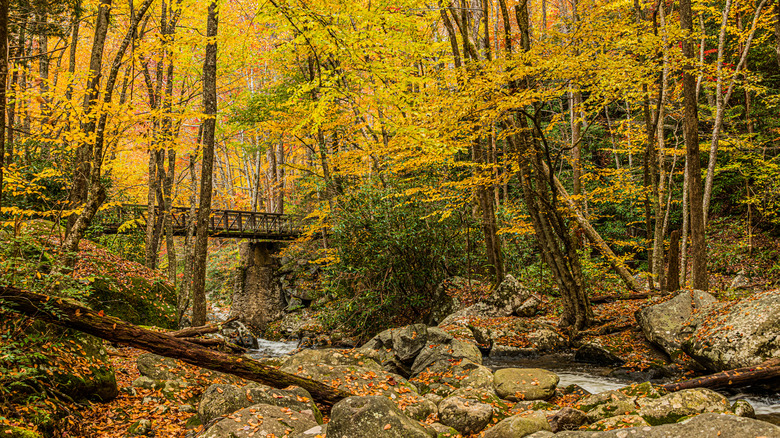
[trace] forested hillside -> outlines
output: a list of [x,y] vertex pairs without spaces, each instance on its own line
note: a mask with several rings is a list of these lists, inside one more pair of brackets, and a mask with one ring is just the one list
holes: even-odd
[[[543,324],[573,348],[595,336],[626,332],[631,314],[685,290],[708,291],[721,301],[763,296],[780,285],[780,5],[774,0],[437,0],[267,0],[0,0],[0,286],[74,300],[94,310],[157,330],[205,326],[227,315],[272,338],[293,333],[283,315],[296,314],[295,336],[315,338],[315,331],[360,344],[388,328],[418,323],[438,324],[459,305],[496,305],[506,283],[538,301],[525,316],[508,296],[510,313],[518,317],[544,316]],[[24,348],[47,349],[52,333],[0,297],[4,344],[0,344],[0,371],[30,376],[24,401],[0,379],[0,429],[17,417],[8,407],[28,403],[49,385],[35,369],[47,360]],[[643,338],[674,363],[683,350],[713,373],[780,357],[768,352],[758,361],[720,363],[636,330],[617,349]],[[266,292],[262,320],[243,317],[254,298],[240,298],[253,280]],[[520,333],[505,345],[524,349],[537,342]],[[474,334],[480,348],[491,348],[501,338]],[[467,326],[488,329],[508,322],[469,320]],[[594,311],[595,305],[629,299],[645,300]],[[644,373],[655,359],[629,358]],[[54,423],[35,420],[47,434]],[[31,342],[9,342],[22,332]]]

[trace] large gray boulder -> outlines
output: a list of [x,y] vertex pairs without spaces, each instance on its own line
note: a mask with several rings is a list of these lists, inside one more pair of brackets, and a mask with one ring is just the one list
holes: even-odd
[[513,314],[522,307],[524,302],[532,296],[531,291],[524,286],[510,274],[507,274],[503,280],[492,294],[483,301],[493,308],[493,312],[495,316],[509,316]]
[[293,372],[301,368],[314,364],[333,365],[349,365],[358,366],[369,369],[382,370],[377,362],[361,352],[353,350],[325,349],[303,349],[283,361],[281,368],[287,372]]
[[429,438],[430,434],[427,429],[418,422],[408,417],[387,398],[379,396],[357,397],[344,398],[334,405],[331,412],[331,419],[328,425],[327,436],[331,438]]
[[567,431],[556,434],[555,438],[725,438],[739,438],[776,437],[780,436],[780,427],[762,421],[725,414],[705,413],[680,423],[663,425],[654,427],[643,426],[599,432],[587,431]]
[[520,438],[525,437],[539,431],[550,431],[551,429],[546,417],[546,412],[526,411],[522,413],[505,419],[486,431],[483,438]]
[[719,371],[757,365],[771,358],[780,358],[780,290],[772,290],[754,294],[738,301],[721,306],[712,306],[694,318],[680,333],[686,338],[682,345],[682,349],[697,361],[710,370]]
[[297,411],[284,407],[274,406],[266,404],[256,404],[233,413],[229,417],[219,421],[208,429],[201,437],[206,438],[242,438],[274,436],[286,436],[293,434],[301,433],[318,425],[311,413]]
[[512,401],[535,400],[543,400],[549,398],[554,394],[559,378],[556,374],[546,370],[533,368],[507,368],[498,370],[494,374],[494,385],[496,393],[500,398]]
[[493,409],[491,405],[456,396],[447,398],[441,401],[438,406],[440,423],[455,429],[463,435],[468,435],[476,433],[484,429],[490,421],[493,415]]
[[477,346],[470,342],[463,341],[456,339],[452,339],[447,343],[428,342],[419,353],[411,367],[412,375],[416,375],[423,371],[430,365],[439,361],[448,361],[453,362],[464,359],[480,365],[482,364],[482,355]]
[[717,301],[713,296],[703,291],[694,290],[681,292],[671,299],[662,303],[640,309],[635,313],[635,317],[646,338],[666,352],[671,358],[676,359],[682,353],[681,346],[680,332],[686,322],[692,315],[694,311],[700,311],[709,305]]
[[433,393],[445,398],[458,388],[480,388],[493,391],[493,373],[489,368],[475,363],[467,359],[463,359],[453,362],[446,360],[441,360],[429,365],[426,369],[408,380],[415,385],[421,394]]
[[202,396],[198,408],[199,419],[205,425],[215,418],[232,413],[240,409],[260,403],[288,408],[311,415],[318,423],[322,423],[322,415],[312,400],[311,396],[305,389],[296,387],[286,390],[273,388],[257,383],[251,383],[243,387],[224,384],[214,384],[208,387]]
[[694,415],[708,412],[713,413],[732,413],[731,405],[726,397],[709,389],[695,388],[671,393],[657,399],[638,398],[637,402],[640,407],[637,413],[651,425],[674,423],[683,418]]

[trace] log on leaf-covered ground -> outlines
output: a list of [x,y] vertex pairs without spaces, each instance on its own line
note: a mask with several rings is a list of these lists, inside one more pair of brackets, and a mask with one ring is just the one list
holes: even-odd
[[288,374],[245,357],[221,353],[165,334],[143,329],[115,317],[107,316],[80,305],[71,300],[39,294],[11,287],[0,286],[0,306],[9,310],[65,327],[81,331],[109,341],[139,348],[164,356],[174,358],[199,367],[230,374],[277,388],[282,388],[293,385],[306,389],[318,403],[322,404],[327,410],[335,403],[350,394],[312,380]]

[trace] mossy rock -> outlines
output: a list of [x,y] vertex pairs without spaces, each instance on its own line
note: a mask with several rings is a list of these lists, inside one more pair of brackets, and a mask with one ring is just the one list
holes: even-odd
[[35,431],[20,427],[4,425],[0,425],[0,435],[4,438],[42,438],[41,434]]
[[175,318],[176,294],[173,288],[161,281],[153,281],[140,277],[132,277],[125,280],[126,286],[107,275],[93,280],[90,285],[92,290],[88,299],[91,308],[119,318],[136,325],[161,327],[162,328],[173,329],[177,326]]
[[649,382],[642,382],[644,383],[633,384],[616,390],[619,392],[630,397],[638,397],[651,398],[653,399],[661,397],[667,394],[668,392],[660,386],[656,386]]
[[75,400],[89,400],[106,401],[111,400],[118,395],[118,387],[115,374],[103,345],[103,341],[96,337],[72,330],[53,329],[58,339],[52,347],[59,350],[58,356],[46,366],[46,372],[50,374],[51,380],[57,390]]

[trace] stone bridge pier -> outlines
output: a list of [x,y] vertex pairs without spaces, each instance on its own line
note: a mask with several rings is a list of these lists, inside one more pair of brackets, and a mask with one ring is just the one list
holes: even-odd
[[280,318],[286,305],[280,281],[277,274],[280,264],[280,259],[274,255],[281,249],[282,242],[256,241],[249,241],[240,243],[240,263],[237,269],[232,303],[231,316],[236,316],[240,321],[256,330],[264,330],[269,323]]

